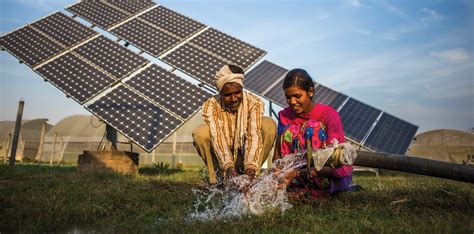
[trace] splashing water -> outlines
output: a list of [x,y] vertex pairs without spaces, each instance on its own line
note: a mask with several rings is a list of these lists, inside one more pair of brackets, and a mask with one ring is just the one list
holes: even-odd
[[297,168],[306,165],[306,159],[304,153],[286,155],[283,159],[276,160],[272,166],[251,182],[247,175],[241,175],[223,182],[219,185],[205,190],[201,189],[192,189],[196,199],[194,206],[194,211],[188,215],[188,220],[205,220],[229,218],[252,214],[257,215],[263,214],[265,211],[274,210],[283,212],[293,207],[289,202],[286,190],[287,185],[292,181],[292,176],[287,176]]

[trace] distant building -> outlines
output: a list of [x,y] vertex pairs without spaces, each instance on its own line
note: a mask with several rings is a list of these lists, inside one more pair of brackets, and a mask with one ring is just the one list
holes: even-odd
[[412,142],[407,153],[409,155],[417,156],[437,160],[461,164],[465,163],[470,164],[474,164],[474,134],[472,132],[467,132],[456,130],[442,129],[425,132],[417,135]]

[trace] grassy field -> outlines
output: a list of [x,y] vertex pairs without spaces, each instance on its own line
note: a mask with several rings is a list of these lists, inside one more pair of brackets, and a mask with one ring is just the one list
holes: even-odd
[[21,232],[35,233],[50,232],[97,232],[210,233],[245,233],[249,232],[266,233],[302,233],[306,232],[329,233],[474,233],[474,188],[472,184],[442,179],[388,171],[382,171],[380,175],[381,189],[374,174],[366,172],[355,172],[354,181],[365,188],[361,191],[340,194],[328,200],[309,203],[294,202],[294,207],[284,213],[267,213],[261,216],[250,216],[236,219],[205,221],[188,221],[184,218],[191,210],[194,200],[191,189],[204,186],[203,177],[203,169],[186,169],[181,171],[161,170],[154,168],[141,168],[141,173],[135,176],[110,173],[77,173],[74,166],[45,166],[18,164],[13,167],[0,165],[0,233]]

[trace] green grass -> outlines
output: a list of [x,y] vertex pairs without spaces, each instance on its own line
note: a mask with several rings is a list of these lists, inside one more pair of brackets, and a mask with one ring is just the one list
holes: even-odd
[[77,173],[74,166],[61,165],[51,167],[46,165],[18,164],[13,167],[0,165],[0,233],[19,232],[37,233],[77,231],[90,232],[101,232],[218,233],[245,233],[249,232],[268,233],[407,233],[474,233],[474,192],[472,184],[397,172],[382,171],[380,177],[381,189],[374,174],[365,172],[356,172],[354,178],[356,183],[363,186],[364,190],[351,193],[342,193],[328,200],[309,203],[294,202],[294,207],[283,214],[277,213],[267,213],[261,216],[252,216],[229,220],[197,221],[186,221],[185,217],[191,210],[194,199],[191,189],[204,186],[202,169],[171,170],[158,166],[140,168],[140,175],[123,175],[111,173]]

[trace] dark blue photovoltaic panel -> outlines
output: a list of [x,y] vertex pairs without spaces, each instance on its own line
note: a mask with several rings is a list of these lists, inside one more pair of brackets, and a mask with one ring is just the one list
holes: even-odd
[[177,118],[152,103],[131,90],[121,85],[103,96],[91,104],[87,105],[86,108],[115,129],[144,149],[149,152],[152,150],[180,126],[183,122]]
[[337,110],[341,105],[347,98],[347,96],[343,94],[337,92],[327,87],[320,84],[315,88],[315,93],[314,100],[315,102],[325,104],[323,105],[328,105],[332,107]]
[[40,67],[36,71],[47,80],[53,84],[65,93],[80,103],[84,103],[85,101],[101,92],[117,81],[108,76],[78,57],[72,53],[67,53]]
[[155,64],[153,64],[130,79],[125,82],[129,86],[143,94],[155,102],[184,119],[187,119],[198,110],[207,99],[211,97],[211,95],[202,89],[164,69]]
[[38,30],[42,32],[65,47],[69,48],[80,43],[93,36],[99,33],[73,19],[63,14],[63,13],[58,12],[38,21],[32,24],[31,26]]
[[176,37],[168,34],[160,30],[155,27],[148,24],[138,19],[134,19],[110,31],[117,36],[125,40],[134,45],[142,50],[147,52],[155,57],[159,57],[161,54],[170,49],[181,41]]
[[165,30],[182,39],[187,38],[205,27],[205,25],[187,17],[171,10],[163,6],[159,6],[139,16],[138,18],[144,20]]
[[202,33],[201,33],[195,37],[189,42],[196,45],[221,57],[229,61],[233,64],[240,66],[244,71],[246,70],[263,56],[266,52],[240,40],[217,30],[212,28],[209,28]]
[[245,75],[244,86],[248,89],[253,91],[260,95],[264,94],[263,92],[274,85],[277,81],[287,73],[286,69],[266,60],[265,60]]
[[207,84],[212,87],[214,87],[214,77],[217,72],[227,63],[193,46],[188,44],[184,44],[175,50],[165,56],[162,60],[192,77],[201,81]]
[[126,20],[130,15],[114,8],[110,6],[105,3],[98,1],[82,1],[78,3],[71,6],[67,8],[67,10],[96,25],[104,29],[108,29],[117,24],[121,22]]
[[283,88],[283,80],[282,80],[276,84],[269,92],[264,95],[266,97],[272,101],[284,107],[288,106]]
[[397,154],[405,154],[405,153],[417,131],[418,127],[405,121],[399,119],[387,113],[383,113],[381,117],[370,134],[366,140],[363,145],[371,149],[381,152]]
[[344,128],[345,136],[358,143],[362,143],[361,142],[375,122],[379,115],[380,115],[381,111],[365,104],[354,99],[350,98],[339,112]]
[[66,50],[61,46],[40,33],[29,26],[26,26],[4,36],[0,38],[0,43],[1,47],[29,66],[33,67],[60,53]]
[[103,36],[100,36],[74,49],[75,53],[88,60],[103,70],[117,79],[122,79],[134,71],[148,63],[149,61],[128,49],[109,39]]

